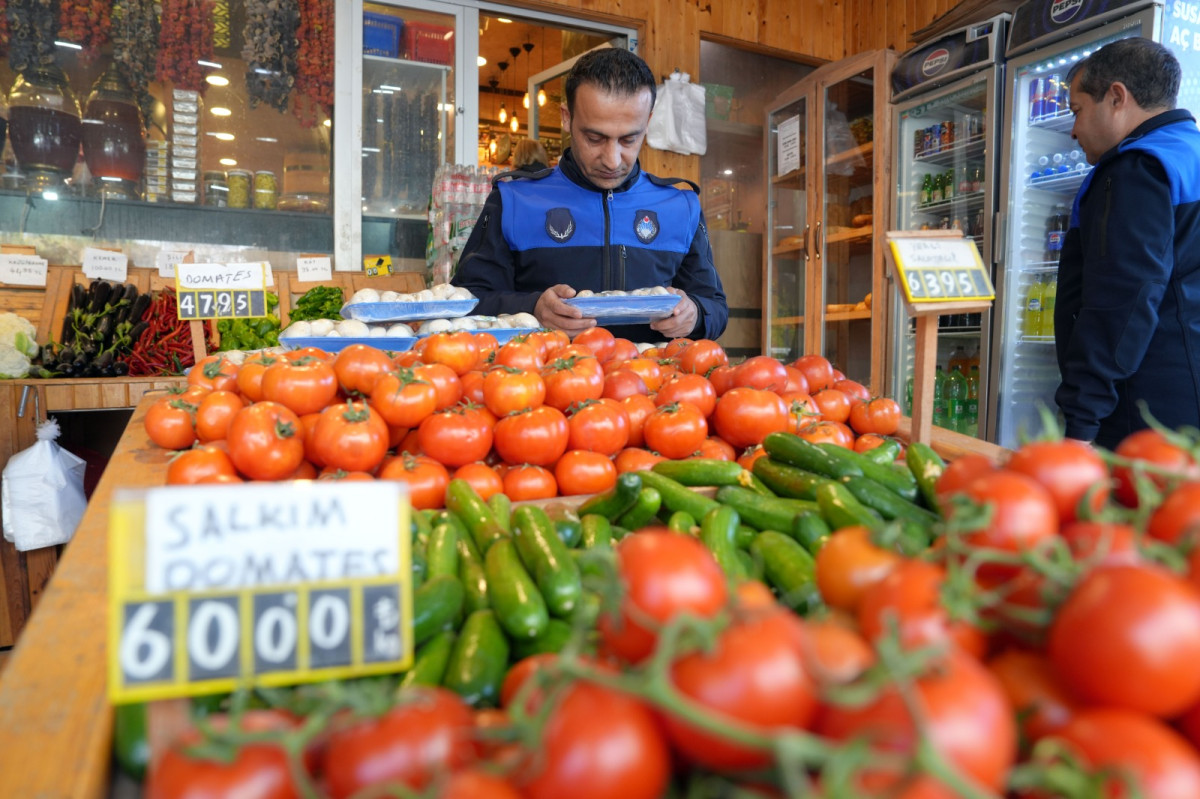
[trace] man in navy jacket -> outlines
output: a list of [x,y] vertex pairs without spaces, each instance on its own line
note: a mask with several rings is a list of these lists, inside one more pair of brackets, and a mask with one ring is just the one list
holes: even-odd
[[1143,401],[1154,418],[1168,427],[1200,426],[1200,132],[1190,112],[1174,108],[1182,74],[1178,62],[1165,46],[1135,37],[1108,44],[1070,70],[1070,106],[1075,118],[1072,133],[1095,168],[1085,179],[1077,195],[1062,252],[1054,317],[1057,353],[1062,379],[1055,398],[1066,418],[1066,436],[1113,448],[1130,433],[1147,426],[1139,406]]
[[597,324],[564,301],[580,291],[626,290],[660,286],[681,297],[670,316],[647,325],[611,326],[614,335],[640,341],[687,337],[716,339],[724,331],[729,310],[715,267],[697,192],[674,189],[675,180],[660,179],[641,170],[638,157],[654,103],[655,79],[643,60],[625,49],[605,48],[587,53],[576,62],[565,82],[566,103],[561,110],[563,128],[571,133],[572,147],[565,152],[556,168],[530,176],[495,183],[461,256],[451,283],[471,290],[479,299],[475,314],[530,312],[544,325],[574,335]]

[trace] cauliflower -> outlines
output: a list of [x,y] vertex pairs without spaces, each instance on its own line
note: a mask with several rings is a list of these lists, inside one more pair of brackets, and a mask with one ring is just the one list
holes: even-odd
[[0,378],[20,378],[28,375],[32,360],[39,354],[39,347],[36,342],[36,329],[29,321],[15,314],[7,312],[0,314]]

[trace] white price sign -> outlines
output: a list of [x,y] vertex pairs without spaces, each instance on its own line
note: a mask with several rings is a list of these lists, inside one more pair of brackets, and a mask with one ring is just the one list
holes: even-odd
[[82,269],[85,276],[94,279],[106,280],[122,283],[127,279],[128,260],[124,253],[88,247],[84,249],[82,260]]
[[297,257],[297,280],[301,282],[320,282],[332,280],[332,269],[330,256],[314,256],[312,257]]
[[47,281],[47,260],[36,256],[7,254],[0,256],[0,282],[11,285],[38,286],[45,286]]
[[191,254],[191,250],[173,250],[165,249],[159,251],[156,255],[156,266],[160,276],[166,278],[174,278],[177,265],[184,262]]

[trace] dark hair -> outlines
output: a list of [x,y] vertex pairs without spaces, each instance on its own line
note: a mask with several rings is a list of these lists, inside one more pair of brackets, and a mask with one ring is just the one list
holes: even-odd
[[653,73],[645,62],[630,50],[614,47],[608,47],[589,51],[578,59],[566,78],[565,89],[568,111],[573,113],[576,90],[580,84],[591,84],[611,94],[626,95],[635,95],[644,87],[650,90],[652,109],[656,98],[656,87]]
[[1148,39],[1136,37],[1116,41],[1105,45],[1087,58],[1076,63],[1067,74],[1067,80],[1071,82],[1078,73],[1081,77],[1078,88],[1098,102],[1115,82],[1123,83],[1141,109],[1174,109],[1181,81],[1181,70],[1178,60],[1165,46]]

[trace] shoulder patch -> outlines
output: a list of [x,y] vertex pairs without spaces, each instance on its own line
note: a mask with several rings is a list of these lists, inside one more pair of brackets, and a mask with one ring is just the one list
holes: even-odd
[[557,242],[564,243],[572,237],[576,229],[575,221],[569,208],[563,207],[551,208],[546,213],[545,230],[549,236]]
[[642,243],[649,244],[656,238],[660,230],[657,213],[651,210],[638,210],[635,215],[634,220],[634,230],[637,237]]

